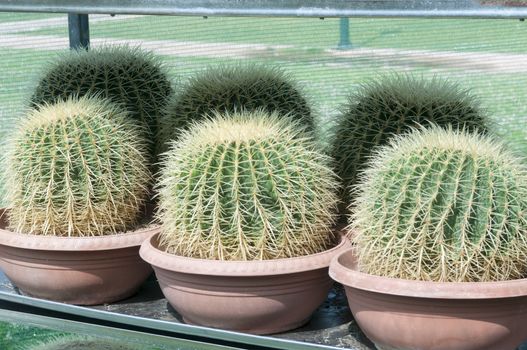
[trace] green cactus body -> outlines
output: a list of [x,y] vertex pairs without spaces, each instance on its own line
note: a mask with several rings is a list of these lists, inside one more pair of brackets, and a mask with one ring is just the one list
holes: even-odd
[[160,120],[159,139],[161,151],[166,151],[169,142],[178,138],[182,128],[186,127],[193,121],[198,121],[214,111],[231,113],[237,111],[246,110],[250,111],[262,109],[268,112],[277,112],[282,115],[299,120],[310,130],[314,130],[314,120],[309,103],[295,82],[293,78],[277,67],[272,67],[250,64],[239,64],[230,66],[211,67],[205,71],[192,77],[185,86],[182,86],[171,102]]
[[159,217],[162,223],[161,244],[168,252],[190,257],[226,260],[244,260],[267,259],[304,255],[322,251],[334,243],[332,231],[336,201],[336,178],[329,166],[327,156],[316,151],[314,141],[304,136],[298,125],[281,118],[276,112],[271,114],[261,111],[227,114],[216,114],[213,118],[196,123],[180,137],[166,155],[160,188]]
[[392,277],[430,281],[488,281],[505,280],[525,277],[527,272],[527,169],[492,138],[463,131],[456,131],[434,127],[429,130],[416,130],[404,137],[394,138],[390,144],[378,150],[357,188],[357,195],[351,227],[357,231],[353,238],[357,245],[360,267],[367,273]]
[[336,169],[337,174],[342,178],[344,186],[342,196],[345,203],[349,203],[349,194],[347,190],[350,185],[356,184],[358,174],[363,168],[375,147],[385,145],[392,136],[403,133],[414,127],[431,123],[444,127],[451,125],[456,128],[460,127],[466,130],[478,130],[485,131],[488,126],[487,118],[481,110],[475,97],[468,91],[451,82],[437,78],[427,80],[409,75],[394,75],[373,81],[360,86],[349,98],[348,104],[344,106],[337,122],[331,153],[335,159]]
[[[126,107],[134,120],[138,121],[145,131],[147,140],[154,140],[157,130],[158,117],[168,102],[169,98],[173,91],[165,69],[160,60],[151,53],[126,46],[93,48],[88,51],[82,50],[68,52],[48,66],[38,84],[31,99],[32,106],[47,103],[53,103],[71,96],[98,95],[109,99]],[[152,152],[155,146],[152,141],[150,145]]]
[[17,232],[46,235],[69,236],[85,236],[109,234],[125,230],[135,223],[148,194],[147,186],[151,177],[148,170],[139,129],[131,124],[126,111],[104,99],[83,97],[78,99],[73,98],[32,110],[9,141],[6,157],[6,174],[9,191],[7,201],[10,207],[8,214],[10,228]]

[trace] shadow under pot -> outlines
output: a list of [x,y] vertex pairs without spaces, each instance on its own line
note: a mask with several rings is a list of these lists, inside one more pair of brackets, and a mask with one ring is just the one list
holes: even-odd
[[23,294],[34,297],[78,305],[93,305],[113,302],[127,298],[136,292],[152,271],[151,267],[139,257],[139,248],[142,242],[160,229],[158,226],[121,234],[84,237],[59,237],[16,233],[6,230],[6,209],[1,209],[0,214],[0,267],[8,278]]
[[248,261],[221,261],[183,257],[165,252],[159,248],[157,234],[142,244],[140,251],[141,257],[152,265],[163,293],[170,304],[182,317],[185,322],[190,324],[257,334],[267,334],[281,332],[299,327],[308,322],[313,312],[323,303],[333,283],[328,274],[329,264],[333,256],[350,247],[349,241],[345,238],[336,246],[324,252],[300,257],[268,260]]
[[527,338],[527,279],[523,279],[498,282],[439,282],[417,281],[383,277],[358,272],[355,252],[351,249],[336,256],[331,263],[329,273],[334,280],[344,285],[350,308],[361,329],[376,345],[378,349],[463,350],[514,350]]

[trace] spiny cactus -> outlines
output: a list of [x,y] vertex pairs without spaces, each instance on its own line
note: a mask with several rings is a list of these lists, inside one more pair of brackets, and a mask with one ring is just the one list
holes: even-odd
[[17,232],[46,235],[69,236],[85,236],[109,234],[125,230],[135,223],[148,194],[147,187],[151,177],[147,165],[143,142],[138,128],[130,122],[128,112],[106,100],[92,97],[81,97],[60,101],[53,105],[44,105],[37,109],[31,110],[10,139],[5,159],[8,188],[7,201],[9,205],[8,219],[10,228]]
[[183,132],[179,140],[174,142],[165,159],[159,192],[160,219],[162,223],[161,244],[168,252],[190,257],[226,260],[247,260],[291,257],[323,251],[333,243],[332,226],[337,198],[335,192],[337,181],[328,163],[328,157],[318,152],[313,141],[305,136],[297,123],[291,123],[274,112],[270,114],[262,110],[258,111],[227,114],[216,113],[213,118],[193,124],[192,128]]
[[431,281],[487,281],[506,280],[527,277],[527,170],[525,166],[493,138],[479,134],[434,127],[429,130],[416,130],[403,137],[397,137],[376,152],[358,187],[351,227],[356,230],[353,239],[357,245],[360,268],[371,274],[408,279]]
[[[159,59],[150,52],[126,46],[105,46],[98,48],[93,48],[88,51],[83,50],[73,51],[64,54],[48,66],[45,70],[31,98],[32,106],[40,105],[44,103],[53,103],[73,95],[78,96],[98,94],[124,106],[128,109],[130,116],[144,127],[146,139],[150,141],[154,140],[157,133],[158,116],[165,107],[173,91],[165,67]],[[155,145],[152,141],[150,147],[153,152]]]
[[161,151],[166,151],[169,142],[178,138],[182,128],[186,127],[193,121],[198,121],[214,111],[225,112],[232,112],[244,110],[252,111],[259,109],[263,109],[268,112],[275,111],[282,115],[287,115],[291,118],[301,120],[309,130],[314,130],[314,119],[309,103],[293,78],[282,70],[276,67],[251,64],[236,64],[238,65],[210,67],[205,71],[195,75],[183,86],[179,90],[170,102],[166,111],[160,119],[159,139]]
[[356,182],[358,174],[363,168],[375,147],[386,144],[393,135],[404,133],[412,127],[433,123],[444,127],[451,125],[456,128],[460,127],[466,130],[477,130],[486,131],[488,124],[487,118],[480,108],[477,100],[471,92],[450,81],[437,78],[428,80],[408,75],[393,75],[371,81],[360,86],[351,94],[338,119],[330,153],[335,158],[336,172],[343,179],[342,195],[344,203],[349,203],[348,187]]

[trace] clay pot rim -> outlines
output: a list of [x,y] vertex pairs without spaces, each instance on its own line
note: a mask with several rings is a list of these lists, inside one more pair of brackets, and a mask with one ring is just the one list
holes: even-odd
[[349,248],[351,244],[347,238],[343,236],[339,244],[325,251],[319,253],[297,257],[265,260],[239,261],[228,261],[193,258],[180,256],[162,251],[157,246],[158,233],[156,233],[142,243],[139,253],[142,258],[152,265],[166,270],[184,273],[203,275],[220,276],[263,276],[288,274],[309,271],[328,267],[331,260],[336,254]]
[[523,297],[527,295],[527,279],[521,279],[504,281],[488,282],[436,282],[409,280],[387,277],[372,275],[358,271],[355,255],[355,249],[351,248],[335,256],[332,260],[330,264],[329,274],[331,278],[345,286],[362,290],[384,294],[408,297],[412,297],[434,299],[495,299],[500,298]]
[[[73,237],[25,234],[7,230],[3,227],[0,227],[0,245],[17,248],[37,250],[64,251],[92,251],[118,249],[127,248],[141,245],[142,242],[154,234],[160,231],[160,225],[154,226],[124,233],[98,236]],[[1,208],[0,215],[7,209]]]

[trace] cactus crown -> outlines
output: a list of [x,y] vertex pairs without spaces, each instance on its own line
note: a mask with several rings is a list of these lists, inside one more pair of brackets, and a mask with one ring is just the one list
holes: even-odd
[[333,173],[328,166],[328,157],[316,151],[314,142],[304,134],[297,123],[291,123],[274,112],[259,111],[220,114],[216,112],[213,118],[194,123],[190,129],[185,131],[166,154],[159,190],[159,216],[162,226],[160,245],[168,252],[190,257],[226,260],[244,260],[267,259],[304,255],[322,251],[334,243],[331,229],[334,219],[333,211],[337,200],[335,193],[337,182]]
[[136,222],[140,210],[148,194],[147,186],[150,179],[139,129],[129,121],[128,112],[106,100],[94,97],[69,98],[52,105],[43,105],[39,109],[31,110],[9,141],[5,161],[7,182],[10,190],[6,197],[11,209],[8,213],[10,228],[17,232],[35,234],[65,236],[81,236],[100,235],[124,231]]
[[360,268],[369,273],[391,277],[432,281],[488,281],[505,280],[525,277],[527,269],[527,169],[501,145],[490,137],[464,131],[433,127],[429,130],[415,130],[406,136],[393,138],[389,145],[377,150],[369,168],[365,170],[358,186],[351,226],[356,232],[353,239],[357,245]]
[[48,66],[38,84],[31,98],[31,105],[36,106],[46,103],[53,103],[71,96],[78,96],[98,94],[124,106],[128,109],[130,116],[144,127],[145,134],[147,140],[153,140],[157,132],[158,116],[165,107],[172,92],[172,88],[164,66],[160,60],[150,52],[127,46],[106,46],[88,50],[69,51]]
[[277,67],[249,64],[239,64],[231,66],[210,67],[203,72],[194,76],[181,88],[169,105],[160,120],[160,130],[159,140],[161,149],[166,152],[169,142],[178,138],[182,128],[186,127],[190,123],[201,119],[215,111],[231,113],[237,111],[262,109],[268,112],[277,112],[283,116],[287,115],[292,119],[300,119],[311,131],[314,127],[314,119],[308,102],[292,77]]
[[356,182],[358,174],[363,168],[375,147],[386,144],[392,136],[406,132],[412,127],[432,123],[444,127],[451,125],[455,128],[463,128],[470,131],[480,130],[485,131],[488,125],[488,120],[479,106],[479,102],[469,91],[450,81],[438,78],[428,79],[418,78],[411,75],[392,75],[387,77],[371,81],[361,86],[349,96],[348,104],[344,106],[338,120],[331,153],[335,157],[336,172],[342,178],[344,183],[342,196],[347,204],[349,202],[347,189]]

